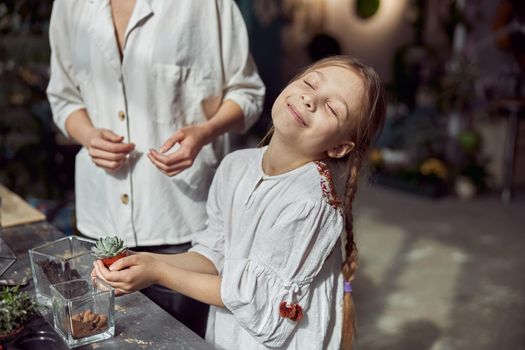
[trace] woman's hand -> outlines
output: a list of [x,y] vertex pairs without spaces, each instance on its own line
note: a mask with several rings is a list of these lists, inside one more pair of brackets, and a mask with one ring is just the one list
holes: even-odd
[[[155,166],[162,172],[168,176],[173,176],[192,166],[195,159],[202,147],[212,141],[212,134],[206,124],[195,124],[179,130],[174,134],[163,144],[158,152],[151,148],[148,157]],[[180,143],[180,148],[172,154],[166,155],[164,153],[170,150],[176,143]]]
[[100,260],[95,261],[94,266],[94,272],[98,277],[103,279],[116,289],[116,295],[126,294],[140,290],[158,282],[158,273],[162,268],[162,262],[146,254],[137,253],[120,259],[111,265],[108,270]]
[[87,139],[85,145],[93,162],[99,167],[111,172],[118,170],[123,164],[126,159],[126,156],[134,149],[135,145],[132,143],[122,143],[124,138],[107,129],[93,128],[87,136]]

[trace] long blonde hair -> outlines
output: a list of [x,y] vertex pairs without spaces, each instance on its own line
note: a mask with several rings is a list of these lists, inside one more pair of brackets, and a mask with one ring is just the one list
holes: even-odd
[[[345,167],[346,186],[343,201],[343,211],[345,215],[346,241],[345,246],[346,257],[342,265],[342,272],[345,283],[349,283],[354,279],[358,264],[358,252],[354,239],[352,205],[357,191],[358,176],[373,141],[383,128],[386,110],[386,98],[383,85],[376,71],[371,67],[364,64],[357,59],[346,55],[338,55],[319,60],[308,67],[291,80],[294,81],[317,69],[330,66],[336,66],[351,70],[361,78],[363,85],[363,101],[356,117],[354,127],[352,131],[351,139],[355,144],[354,148],[347,156],[337,161]],[[355,308],[351,292],[345,292],[343,303],[343,317],[341,349],[350,350],[354,339],[355,329]],[[260,146],[268,143],[273,133],[273,126],[261,141]]]
[[[349,283],[354,279],[358,264],[358,252],[354,239],[352,205],[356,195],[359,173],[369,150],[375,138],[383,128],[386,110],[386,98],[384,88],[377,73],[373,68],[362,63],[357,59],[347,56],[333,56],[318,61],[309,67],[305,72],[328,66],[336,66],[352,70],[362,79],[363,87],[363,100],[352,130],[351,140],[355,143],[355,148],[343,159],[337,162],[346,164],[346,183],[343,201],[343,209],[345,216],[346,241],[345,246],[346,257],[342,265],[342,272],[345,283]],[[345,288],[343,304],[343,317],[341,349],[351,350],[355,332],[355,308],[351,292]]]

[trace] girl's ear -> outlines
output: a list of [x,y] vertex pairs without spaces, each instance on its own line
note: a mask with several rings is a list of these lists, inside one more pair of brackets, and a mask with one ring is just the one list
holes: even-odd
[[355,143],[351,141],[346,141],[331,149],[327,152],[329,157],[332,158],[336,159],[341,158],[345,156],[352,151],[355,147]]

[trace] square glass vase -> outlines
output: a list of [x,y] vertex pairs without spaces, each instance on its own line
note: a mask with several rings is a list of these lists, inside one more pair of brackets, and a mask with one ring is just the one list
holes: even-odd
[[114,309],[114,289],[100,279],[96,278],[84,278],[58,283],[51,286],[53,317],[53,325],[55,330],[71,348],[110,338],[114,336],[115,332]]
[[0,238],[0,276],[9,269],[10,266],[16,261],[16,257],[9,247],[1,237]]
[[91,247],[94,245],[95,241],[74,236],[69,236],[29,249],[29,254],[34,283],[35,287],[36,297],[39,304],[51,307],[51,295],[50,286],[57,283],[84,278],[89,278],[92,270],[94,259],[91,254]]

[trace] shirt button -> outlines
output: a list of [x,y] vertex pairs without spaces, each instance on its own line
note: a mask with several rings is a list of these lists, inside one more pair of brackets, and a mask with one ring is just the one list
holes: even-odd
[[129,196],[126,194],[122,194],[120,198],[122,203],[126,205],[129,203]]
[[119,119],[122,121],[124,121],[125,117],[125,113],[123,111],[119,111],[118,114]]

